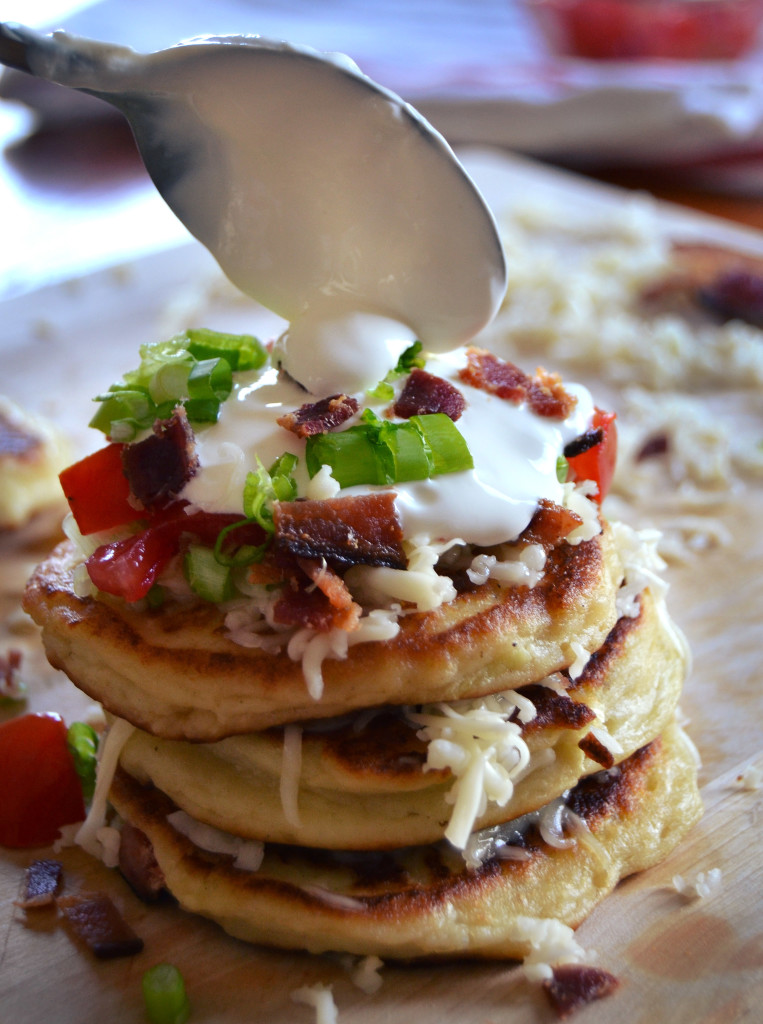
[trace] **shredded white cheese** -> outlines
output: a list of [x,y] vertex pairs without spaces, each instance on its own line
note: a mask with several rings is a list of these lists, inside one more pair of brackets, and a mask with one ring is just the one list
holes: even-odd
[[[105,855],[110,861],[115,857],[113,844],[109,843],[108,848],[104,848],[99,833],[108,826],[106,818],[108,803],[108,796],[122,749],[136,727],[124,720],[115,718],[99,747],[95,790],[87,816],[75,836],[75,842],[88,853],[100,860]],[[105,832],[102,838],[109,838]],[[115,854],[118,861],[118,848]]]
[[540,544],[528,544],[516,554],[514,558],[499,560],[495,555],[479,554],[473,558],[470,566],[466,571],[471,582],[477,585],[483,584],[489,579],[493,579],[503,585],[510,586],[525,585],[532,588],[542,579],[546,560],[546,552]]
[[316,1014],[315,1018],[316,1024],[338,1024],[338,1012],[333,995],[332,986],[316,983],[315,985],[298,988],[291,992],[291,997],[294,1002],[303,1004],[314,1008]]
[[366,994],[370,995],[374,994],[381,988],[383,981],[380,972],[385,963],[377,956],[365,956],[350,971],[350,976],[353,984]]
[[758,766],[751,764],[746,767],[738,777],[738,781],[742,787],[747,790],[755,791],[761,788],[761,784],[763,784],[763,770]]
[[718,868],[713,868],[706,872],[699,871],[692,879],[685,879],[681,874],[676,874],[672,880],[673,887],[682,895],[692,898],[705,899],[717,894],[722,884],[722,871]]
[[[458,849],[465,850],[476,820],[486,809],[489,801],[505,807],[512,797],[515,783],[528,769],[530,762],[529,750],[522,736],[521,723],[531,720],[536,712],[530,701],[513,691],[507,691],[486,700],[436,704],[423,707],[421,712],[410,712],[410,721],[421,727],[418,736],[427,743],[427,757],[424,770],[449,769],[455,779],[447,798],[453,805],[451,817],[444,836]],[[516,710],[520,722],[509,721]]]
[[182,810],[178,810],[167,816],[168,823],[178,832],[190,839],[196,846],[208,852],[229,855],[234,858],[234,866],[242,870],[255,872],[260,868],[264,855],[264,845],[261,841],[244,839],[218,829],[195,819]]

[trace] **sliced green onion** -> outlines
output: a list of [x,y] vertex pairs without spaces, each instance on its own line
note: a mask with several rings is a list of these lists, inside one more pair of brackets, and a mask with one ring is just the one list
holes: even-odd
[[154,584],[150,589],[146,596],[146,600],[148,607],[153,609],[161,607],[164,603],[166,595],[165,588],[158,584]]
[[165,364],[161,364],[148,382],[147,386],[150,396],[157,405],[167,402],[175,402],[178,397],[188,393],[189,377],[193,368],[193,360],[190,356],[186,359],[173,361]]
[[417,340],[402,353],[394,370],[395,374],[405,374],[409,373],[415,368],[423,368],[426,363],[426,358],[422,355],[423,347],[421,341]]
[[241,527],[257,522],[253,519],[245,519],[239,522],[233,523],[221,530],[217,537],[213,551],[215,559],[223,566],[235,567],[246,566],[261,561],[268,546],[267,542],[261,545],[241,545],[230,554],[224,551],[225,542],[232,533]]
[[150,425],[155,417],[156,405],[145,388],[122,387],[115,385],[105,394],[100,395],[96,398],[101,404],[90,422],[90,426],[103,431],[107,435],[113,437],[112,425],[116,423],[120,425],[121,440],[131,440],[138,431]]
[[231,599],[234,593],[230,567],[217,560],[214,550],[200,545],[191,545],[186,552],[184,560],[184,573],[191,590],[204,600],[214,603],[221,603]]
[[232,389],[232,372],[230,364],[223,358],[212,358],[195,363],[188,376],[187,392],[189,399],[216,399],[223,402],[229,395]]
[[220,404],[230,395],[232,388],[232,373],[237,370],[257,369],[267,361],[267,352],[257,339],[250,335],[238,336],[200,329],[180,334],[166,341],[142,346],[140,350],[141,362],[138,369],[125,374],[123,382],[113,385],[107,393],[96,398],[101,404],[90,425],[101,430],[114,440],[131,441],[139,431],[150,428],[156,419],[166,418],[178,404],[184,405],[191,422],[215,422],[219,416]]
[[432,476],[473,469],[473,459],[463,436],[449,416],[443,413],[434,413],[410,417],[408,422],[419,430],[431,454],[433,464],[431,474]]
[[256,337],[249,335],[233,335],[202,328],[187,330],[186,335],[188,339],[188,351],[197,359],[224,358],[235,372],[261,368],[267,362],[267,351]]
[[422,354],[423,348],[421,341],[414,341],[401,355],[395,367],[386,374],[385,378],[373,388],[367,391],[369,397],[382,401],[391,401],[394,396],[394,389],[391,383],[403,375],[409,374],[415,368],[421,368],[425,366],[426,360]]
[[145,972],[142,979],[142,987],[147,1015],[151,1024],[185,1024],[190,1014],[190,1007],[182,974],[175,966],[167,963],[161,963]]
[[293,471],[298,461],[296,456],[291,453],[283,453],[267,471],[258,457],[256,461],[257,469],[248,473],[245,483],[243,503],[245,517],[255,521],[269,533],[274,533],[272,506],[274,501],[293,500],[297,493],[297,486],[292,476]]
[[556,465],[556,475],[559,483],[565,483],[568,475],[568,460],[562,455],[557,458]]
[[362,416],[364,422],[340,432],[318,434],[308,438],[306,446],[306,461],[308,472],[312,478],[324,465],[329,465],[333,476],[343,488],[359,484],[395,484],[473,468],[473,460],[464,439],[451,419],[443,413],[415,416],[400,424],[378,419],[369,409]]
[[395,392],[393,386],[385,379],[377,384],[374,388],[368,389],[366,393],[370,398],[385,402],[389,402],[394,398]]
[[188,399],[182,403],[186,410],[188,418],[191,422],[202,423],[216,423],[219,416],[220,401],[214,398],[206,399]]
[[98,744],[98,735],[92,727],[82,722],[75,722],[68,728],[66,741],[68,749],[74,761],[74,766],[81,783],[84,798],[87,803],[92,799],[95,787]]

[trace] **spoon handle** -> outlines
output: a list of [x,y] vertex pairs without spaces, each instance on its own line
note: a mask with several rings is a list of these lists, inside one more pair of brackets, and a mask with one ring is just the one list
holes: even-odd
[[27,72],[33,73],[28,61],[28,53],[27,42],[17,30],[21,27],[10,23],[0,23],[0,62],[8,67]]

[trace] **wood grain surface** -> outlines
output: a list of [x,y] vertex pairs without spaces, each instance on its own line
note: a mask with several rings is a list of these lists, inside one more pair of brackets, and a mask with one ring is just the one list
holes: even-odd
[[[700,777],[706,813],[678,850],[660,867],[625,881],[579,930],[577,940],[622,981],[617,994],[580,1012],[580,1021],[639,1024],[738,1024],[763,1020],[763,842],[763,790],[745,789],[738,778],[750,764],[763,768],[763,674],[761,670],[763,621],[763,485],[750,481],[724,496],[715,511],[730,532],[731,543],[702,552],[668,571],[670,609],[691,643],[695,662],[680,706],[704,761]],[[555,1020],[542,992],[511,964],[384,965],[382,989],[370,996],[355,987],[342,959],[267,951],[230,939],[215,926],[172,907],[146,908],[115,875],[74,848],[62,852],[67,890],[107,890],[146,944],[135,958],[101,963],[77,946],[49,910],[26,914],[13,906],[26,864],[39,852],[0,851],[0,1021],[27,1024],[145,1020],[139,979],[149,966],[168,959],[184,972],[192,1008],[191,1021],[310,1023],[315,1012],[290,1000],[290,992],[304,984],[332,984],[341,1024],[452,1024],[514,1024]],[[161,336],[170,316],[195,318],[203,294],[208,326],[261,330],[266,336],[276,322],[256,307],[221,296],[205,284],[215,275],[206,254],[187,246],[0,305],[3,391],[29,408],[47,414],[70,433],[77,453],[98,446],[85,429],[91,396],[133,364],[138,345]],[[36,631],[18,609],[26,574],[47,549],[61,519],[58,509],[17,534],[0,537],[0,653],[12,646],[24,650],[29,710],[56,710],[69,722],[87,713],[88,701],[44,661]],[[619,201],[618,194],[519,161],[475,158],[474,170],[493,206],[506,194],[568,195],[596,209]],[[667,209],[665,225],[763,250],[763,238]],[[677,873],[688,879],[714,868],[722,870],[721,890],[705,901],[680,896],[670,882]],[[720,394],[713,397],[733,419],[739,396]],[[659,526],[660,504],[655,499],[654,514]],[[752,425],[763,437],[763,422]]]

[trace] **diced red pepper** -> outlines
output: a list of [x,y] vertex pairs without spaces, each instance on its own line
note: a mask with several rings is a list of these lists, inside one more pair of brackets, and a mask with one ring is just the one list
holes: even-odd
[[599,504],[603,501],[610,488],[615,469],[617,450],[616,413],[606,412],[596,408],[592,425],[593,429],[601,429],[603,436],[599,443],[578,455],[568,458],[568,480],[592,480],[597,484],[598,493],[594,498]]
[[85,812],[81,784],[66,743],[67,729],[60,715],[50,712],[25,714],[0,725],[0,777],[4,791],[0,803],[0,845],[15,848],[28,848],[48,845],[57,838],[61,826],[84,820]]
[[123,444],[113,443],[88,456],[64,470],[59,477],[65,495],[73,515],[82,534],[86,535],[124,525],[138,519],[141,515],[129,501],[130,487],[122,467],[122,456]]

